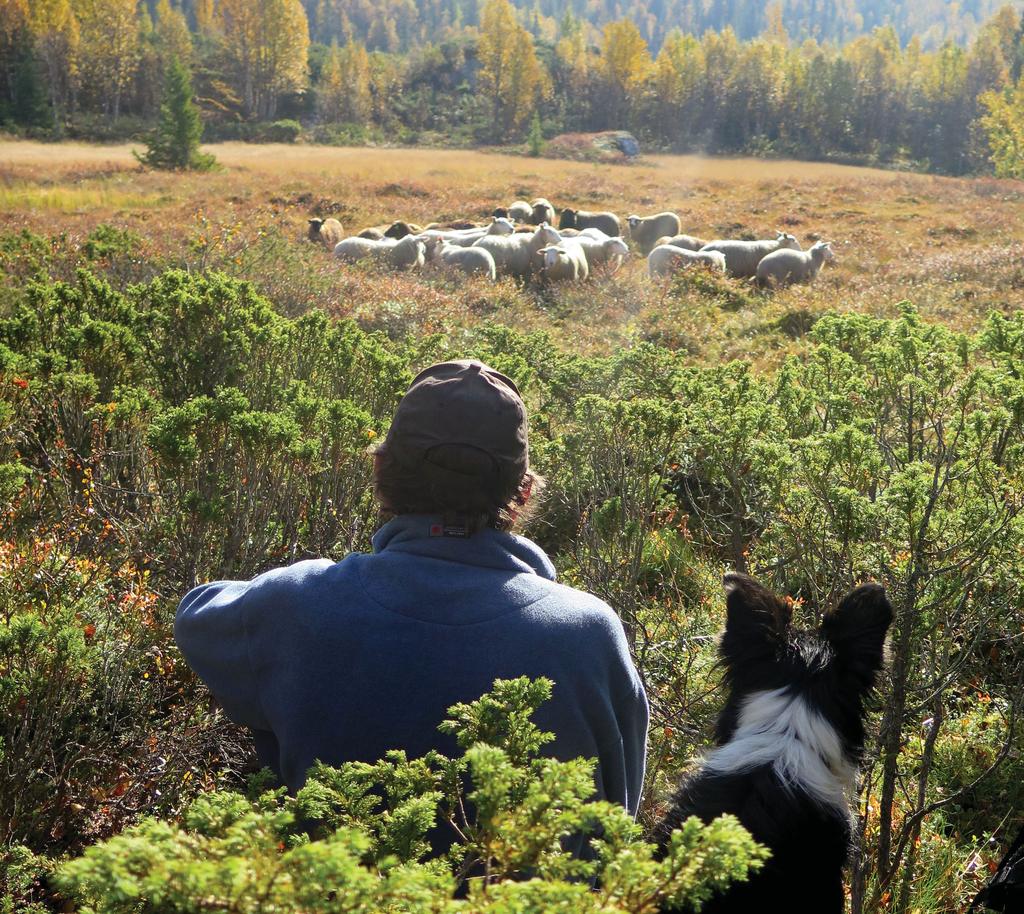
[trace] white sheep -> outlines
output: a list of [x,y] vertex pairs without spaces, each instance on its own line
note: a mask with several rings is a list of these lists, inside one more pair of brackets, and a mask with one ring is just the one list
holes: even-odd
[[694,251],[672,245],[658,245],[647,257],[648,271],[651,278],[656,278],[672,274],[680,270],[697,265],[704,265],[715,272],[726,273],[726,259],[724,253],[709,251]]
[[506,217],[510,219],[514,222],[525,223],[531,219],[533,214],[533,207],[525,201],[517,200],[508,207],[504,208],[500,207],[495,209],[493,215]]
[[781,249],[767,255],[759,262],[756,273],[756,282],[759,287],[777,286],[812,282],[825,264],[836,260],[830,242],[819,241],[806,252],[787,249]]
[[631,215],[627,217],[631,237],[637,244],[643,254],[648,255],[661,237],[679,235],[681,228],[681,223],[677,215],[670,212],[663,212],[652,216],[646,217]]
[[438,265],[451,270],[457,270],[470,275],[485,275],[494,282],[496,276],[496,267],[493,257],[490,252],[483,248],[474,246],[467,247],[456,245],[444,240],[439,240],[430,246],[430,254],[432,262]]
[[539,252],[543,257],[543,263],[540,269],[541,276],[548,281],[581,281],[587,279],[589,275],[588,260],[578,238],[564,238],[556,245],[551,245],[541,248]]
[[[422,231],[435,230],[442,231],[469,230],[486,228],[487,224],[465,219],[456,219],[454,220],[439,222],[432,222],[423,227]],[[505,213],[496,213],[493,215],[502,215]]]
[[389,243],[382,238],[376,239],[359,236],[355,236],[344,239],[335,245],[333,253],[335,258],[345,262],[354,262],[374,255]]
[[386,238],[379,240],[356,237],[347,238],[338,243],[334,249],[334,257],[343,262],[353,263],[368,258],[380,261],[396,269],[412,269],[422,267],[424,262],[426,247],[424,242],[419,236],[409,235],[401,239],[392,239]]
[[776,239],[751,241],[731,240],[716,240],[708,243],[700,250],[705,251],[717,251],[725,255],[727,270],[731,276],[739,278],[752,278],[756,276],[758,265],[763,258],[774,251],[785,249],[801,250],[801,246],[794,236],[783,232],[778,232]]
[[705,239],[701,239],[687,234],[681,234],[673,236],[665,236],[658,239],[655,246],[659,246],[665,244],[693,251],[698,251],[708,243]]
[[319,219],[308,219],[308,238],[312,241],[322,243],[331,251],[339,241],[343,240],[345,236],[342,225],[336,218]]
[[620,237],[610,237],[606,235],[602,238],[590,233],[597,230],[585,230],[575,239],[583,249],[591,271],[599,267],[609,265],[611,273],[618,270],[624,259],[629,253],[628,244]]
[[531,233],[517,233],[501,236],[487,235],[477,241],[474,246],[484,248],[492,254],[498,275],[510,275],[523,279],[528,279],[534,270],[534,259],[542,247],[559,243],[562,239],[559,232],[544,222]]
[[506,217],[494,217],[488,227],[466,230],[450,230],[446,231],[434,230],[427,230],[419,236],[425,240],[431,238],[440,238],[454,245],[467,247],[472,245],[478,240],[486,235],[512,235],[515,231],[515,225]]

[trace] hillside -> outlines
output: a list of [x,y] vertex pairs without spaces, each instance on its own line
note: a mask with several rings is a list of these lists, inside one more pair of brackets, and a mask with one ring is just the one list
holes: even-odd
[[[139,0],[61,0],[62,17],[41,17],[26,0],[7,0],[0,36],[0,130],[40,139],[144,140],[158,118],[174,59],[188,63],[206,141],[309,142],[330,145],[512,146],[523,143],[536,126],[535,153],[557,135],[622,130],[633,132],[645,152],[752,155],[886,166],[948,174],[1024,175],[1024,158],[1018,136],[1024,128],[1024,32],[1018,12],[1007,5],[973,29],[991,3],[942,6],[946,16],[925,20],[922,9],[896,5],[886,27],[880,4],[821,6],[808,0],[757,11],[753,3],[703,7],[692,0],[650,0],[650,7],[587,4],[585,22],[559,0],[518,8],[509,0],[489,0],[478,7],[460,0],[210,0],[143,2]],[[970,41],[934,46],[939,36],[953,33]],[[674,24],[700,32],[699,37],[679,31]],[[913,30],[921,39],[900,43]]]
[[[1000,0],[895,0],[777,0],[773,3],[758,0],[594,0],[514,0],[539,38],[569,13],[594,27],[595,32],[624,16],[634,21],[655,50],[673,28],[699,35],[708,30],[733,29],[741,39],[753,38],[766,30],[777,15],[792,38],[844,43],[881,26],[892,25],[904,45],[917,35],[925,48],[934,48],[949,40],[964,46],[1001,6],[1022,7],[1019,1],[1008,4]],[[392,14],[404,45],[420,40],[418,25],[435,38],[438,30],[477,23],[478,7],[476,0],[425,0],[415,3],[404,0],[304,0],[315,40],[329,40],[344,19],[353,24],[376,49],[387,49],[388,32],[378,26]]]

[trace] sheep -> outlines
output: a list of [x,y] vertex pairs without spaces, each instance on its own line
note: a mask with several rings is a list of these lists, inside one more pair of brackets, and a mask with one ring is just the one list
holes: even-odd
[[411,269],[423,267],[425,258],[425,244],[414,235],[409,235],[397,241],[387,254],[387,259],[390,265],[396,269]]
[[445,238],[453,245],[465,247],[473,246],[480,238],[488,236],[508,236],[514,233],[516,227],[507,219],[498,217],[484,230],[478,230],[461,235]]
[[610,265],[611,272],[615,272],[621,265],[624,258],[629,252],[628,244],[620,237],[609,237],[597,238],[586,231],[575,238],[582,248],[591,271],[601,266]]
[[737,278],[752,278],[756,276],[758,265],[763,258],[776,250],[787,249],[801,250],[801,246],[794,236],[783,232],[777,232],[777,237],[772,240],[742,241],[738,240],[716,240],[708,243],[700,250],[705,251],[719,251],[725,255],[728,273]]
[[494,217],[489,225],[485,228],[476,228],[469,230],[459,230],[447,231],[427,230],[418,236],[425,240],[435,238],[446,240],[454,245],[466,247],[471,246],[478,240],[486,235],[509,235],[515,231],[515,227],[511,221],[503,217]]
[[409,223],[402,221],[395,221],[384,232],[384,237],[396,239],[401,239],[408,235],[413,235],[421,233],[423,229],[415,223]]
[[531,234],[515,233],[511,235],[501,236],[487,235],[477,241],[474,246],[483,248],[492,254],[498,275],[510,275],[523,279],[529,278],[534,269],[534,259],[542,247],[556,244],[562,240],[560,234],[548,224],[543,223]]
[[477,246],[464,247],[452,244],[442,239],[434,239],[430,255],[433,262],[449,269],[458,270],[470,275],[486,275],[490,280],[494,281],[496,277],[496,268],[494,258],[488,250]]
[[819,241],[806,252],[788,249],[780,249],[765,256],[758,264],[756,274],[756,285],[762,288],[770,286],[812,282],[825,264],[836,260],[830,242]]
[[652,250],[647,259],[648,265],[648,271],[651,278],[656,278],[667,275],[694,265],[703,264],[715,272],[726,273],[726,259],[723,253],[715,251],[695,251],[672,245],[659,245]]
[[533,207],[524,201],[516,201],[509,207],[507,217],[514,222],[530,223],[533,214]]
[[529,222],[535,225],[539,225],[544,224],[553,225],[555,218],[555,210],[549,201],[544,198],[536,198],[531,205],[531,215],[522,221]]
[[593,227],[602,231],[611,238],[621,236],[621,224],[618,216],[609,211],[597,212],[580,211],[569,208],[564,208],[561,213],[558,227],[560,231],[566,229],[576,229],[581,230]]
[[381,261],[396,269],[410,269],[422,267],[424,262],[426,246],[422,239],[417,236],[410,235],[400,239],[386,239],[377,240],[357,237],[344,239],[334,247],[334,257],[340,261],[352,263],[367,258],[373,258]]
[[665,236],[657,240],[655,246],[670,245],[692,251],[698,251],[705,246],[708,242],[690,235],[682,234],[672,236]]
[[464,219],[458,219],[446,222],[433,222],[424,227],[423,232],[434,230],[440,231],[469,230],[480,228],[486,228],[487,224]]
[[347,262],[355,262],[366,257],[372,256],[386,245],[384,239],[376,239],[357,236],[344,239],[335,246],[333,254],[335,258]]
[[383,233],[380,229],[375,228],[367,228],[360,231],[356,237],[372,240],[381,240],[385,237]]
[[342,225],[336,218],[329,218],[325,220],[316,218],[308,220],[308,237],[310,241],[323,243],[329,250],[333,250],[334,246],[345,237]]
[[664,236],[674,236],[680,234],[681,224],[677,215],[670,212],[663,212],[646,218],[635,215],[628,216],[627,221],[630,231],[630,235],[645,256],[649,254],[655,246],[658,239]]
[[538,253],[543,256],[543,263],[539,270],[543,278],[548,281],[582,281],[589,277],[589,267],[587,257],[578,239],[564,239],[556,245],[551,245],[541,248]]
[[531,205],[524,201],[520,200],[515,202],[508,207],[498,207],[494,209],[492,215],[496,217],[510,218],[513,222],[526,222],[530,221],[533,215],[533,209]]

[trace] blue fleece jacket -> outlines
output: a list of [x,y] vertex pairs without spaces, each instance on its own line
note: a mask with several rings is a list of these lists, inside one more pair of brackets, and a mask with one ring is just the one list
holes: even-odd
[[556,583],[554,567],[542,550],[526,538],[488,529],[467,538],[441,536],[437,518],[408,514],[391,520],[373,536],[373,554],[354,553],[337,563],[315,559],[268,572],[248,582],[216,582],[196,587],[181,600],[174,632],[183,655],[235,722],[253,729],[261,757],[292,789],[300,786],[313,762],[376,761],[389,749],[403,749],[414,758],[432,748],[456,755],[454,740],[436,731],[450,704],[477,699],[498,678],[547,676],[555,682],[553,697],[534,716],[539,726],[557,735],[544,751],[557,758],[596,757],[598,798],[617,801],[636,814],[643,779],[648,718],[648,704],[617,615],[598,598]]

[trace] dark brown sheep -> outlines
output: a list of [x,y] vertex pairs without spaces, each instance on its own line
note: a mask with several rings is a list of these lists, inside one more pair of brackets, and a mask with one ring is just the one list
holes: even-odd
[[310,241],[320,243],[329,249],[333,251],[335,245],[345,237],[344,231],[341,223],[336,218],[329,218],[325,220],[317,218],[308,219],[308,237]]
[[561,212],[558,229],[572,229],[583,230],[589,228],[596,228],[611,237],[621,237],[621,225],[618,215],[608,211],[598,212],[580,211],[565,207]]
[[400,239],[413,234],[420,234],[423,230],[418,224],[401,221],[395,221],[384,232],[384,236],[389,238]]

